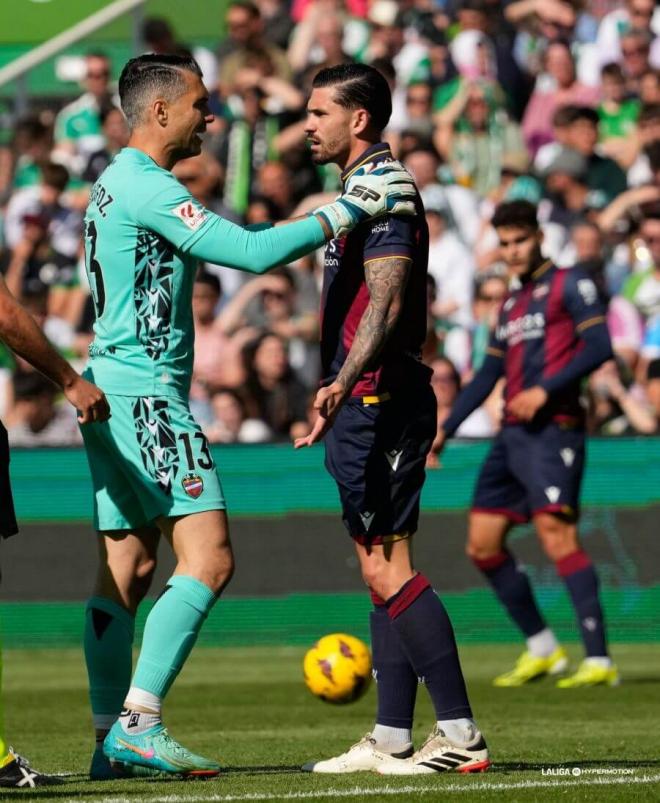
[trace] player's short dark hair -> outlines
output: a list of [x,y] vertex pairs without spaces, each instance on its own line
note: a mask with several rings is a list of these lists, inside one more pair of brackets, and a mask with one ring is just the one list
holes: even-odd
[[501,203],[496,209],[491,221],[494,228],[507,227],[518,227],[528,229],[535,231],[539,228],[537,217],[537,207],[530,202],[523,200],[514,201]]
[[391,92],[388,83],[380,72],[371,66],[362,64],[342,64],[320,70],[313,80],[313,88],[334,87],[334,99],[337,104],[347,109],[364,109],[369,113],[372,126],[379,135],[389,122],[392,110]]
[[202,268],[200,268],[196,274],[194,282],[197,283],[204,284],[210,287],[216,292],[219,297],[222,293],[222,288],[220,280],[218,276]]
[[42,183],[46,185],[54,188],[62,192],[66,187],[69,181],[69,173],[66,167],[60,164],[49,162],[41,166],[42,179]]
[[119,92],[122,108],[131,129],[140,124],[149,102],[159,95],[169,101],[173,101],[187,90],[183,75],[184,70],[190,72],[201,78],[202,72],[196,61],[190,56],[167,54],[146,54],[129,60],[124,67],[119,79]]
[[590,106],[583,105],[581,106],[573,106],[571,115],[570,124],[580,121],[586,121],[596,126],[599,124],[599,119],[598,112]]

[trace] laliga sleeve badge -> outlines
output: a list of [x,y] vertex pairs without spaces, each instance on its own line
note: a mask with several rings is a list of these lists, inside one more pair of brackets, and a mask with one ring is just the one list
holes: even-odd
[[186,494],[194,499],[198,498],[202,494],[204,487],[203,479],[197,473],[187,473],[182,480],[182,486]]

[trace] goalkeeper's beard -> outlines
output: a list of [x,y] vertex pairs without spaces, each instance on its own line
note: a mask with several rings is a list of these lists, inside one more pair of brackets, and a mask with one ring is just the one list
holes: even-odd
[[[332,163],[338,164],[342,169],[346,159],[342,159],[341,150],[342,150],[338,141],[332,140],[327,143],[317,142],[309,139],[310,147],[311,157],[314,164],[321,165]],[[318,150],[313,150],[311,146],[315,146]]]

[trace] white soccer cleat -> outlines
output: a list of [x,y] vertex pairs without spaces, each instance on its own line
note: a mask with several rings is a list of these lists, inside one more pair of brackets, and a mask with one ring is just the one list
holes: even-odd
[[488,750],[484,739],[480,732],[476,731],[474,740],[468,745],[459,744],[447,738],[442,730],[436,725],[422,747],[408,759],[396,762],[389,762],[375,768],[377,772],[384,775],[412,775],[431,774],[452,771],[466,773],[486,771],[490,765]]
[[301,770],[309,772],[332,774],[337,773],[347,773],[378,770],[379,768],[395,764],[401,764],[413,754],[412,745],[400,752],[395,754],[384,753],[376,749],[376,740],[368,732],[359,742],[355,744],[346,752],[340,755],[326,760],[304,764]]

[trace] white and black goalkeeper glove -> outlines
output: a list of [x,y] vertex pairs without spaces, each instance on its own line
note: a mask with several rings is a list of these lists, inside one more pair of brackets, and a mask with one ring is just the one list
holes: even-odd
[[358,169],[347,182],[342,195],[334,202],[318,208],[312,213],[323,216],[333,233],[334,238],[343,236],[364,221],[387,214],[416,215],[414,200],[416,191],[412,177],[399,161],[393,161],[382,164],[368,164]]

